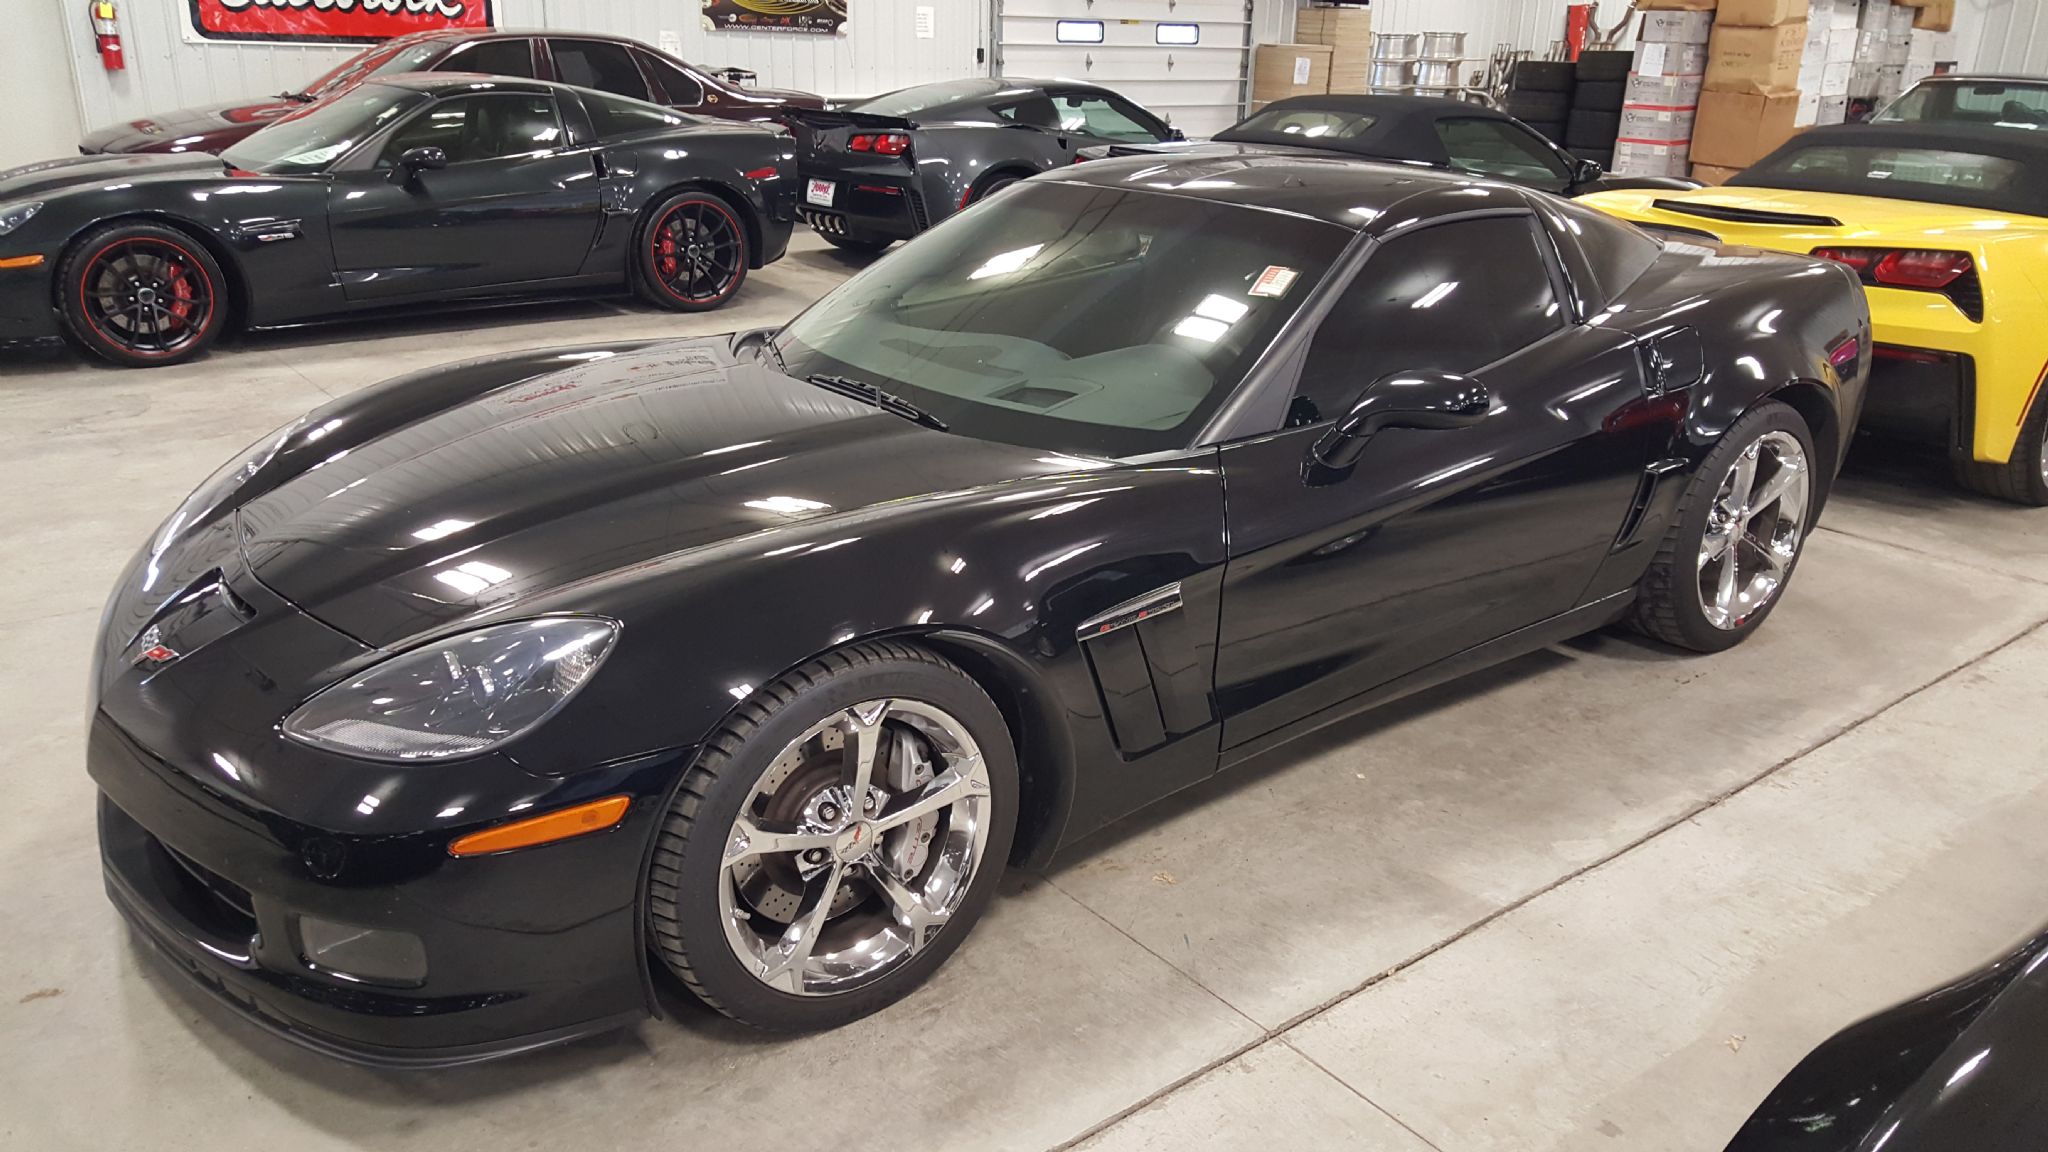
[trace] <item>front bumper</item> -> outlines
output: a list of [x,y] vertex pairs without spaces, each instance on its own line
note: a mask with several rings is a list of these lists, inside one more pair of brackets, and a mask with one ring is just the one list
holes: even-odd
[[[30,268],[0,268],[0,345],[45,342],[59,339],[62,333],[54,306],[51,282],[54,259],[45,259],[40,265]],[[30,255],[28,253],[0,250],[0,256]]]
[[[505,1056],[631,1023],[654,1011],[639,914],[645,858],[675,757],[651,757],[563,782],[565,789],[628,792],[635,796],[624,822],[605,832],[496,856],[449,858],[445,832],[353,837],[305,824],[248,802],[150,753],[101,711],[89,732],[88,767],[98,788],[102,862],[108,894],[123,915],[181,970],[246,1018],[299,1044],[342,1059],[387,1066],[442,1066]],[[347,925],[410,933],[423,943],[427,976],[414,987],[385,987],[314,968],[302,955],[298,924],[307,914]]]

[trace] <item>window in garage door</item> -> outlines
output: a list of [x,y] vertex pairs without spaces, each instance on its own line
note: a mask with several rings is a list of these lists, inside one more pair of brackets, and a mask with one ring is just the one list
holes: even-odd
[[[1067,77],[1108,87],[1192,136],[1210,134],[1238,121],[1242,111],[1248,62],[1249,14],[1245,0],[1178,0],[1170,6],[1155,0],[996,0],[996,74],[1023,77]],[[1101,42],[1059,42],[1058,29],[1061,21],[1100,24]],[[1192,24],[1195,43],[1161,43],[1160,24],[1170,25],[1165,39],[1186,41]],[[1146,139],[1110,134],[1104,139]]]

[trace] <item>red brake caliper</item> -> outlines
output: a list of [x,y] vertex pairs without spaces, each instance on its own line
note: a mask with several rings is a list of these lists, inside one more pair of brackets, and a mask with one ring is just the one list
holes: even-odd
[[181,325],[189,326],[193,305],[196,295],[190,280],[181,266],[173,264],[167,270],[166,278],[173,283],[172,302],[168,305],[168,309]]
[[676,246],[672,232],[664,227],[656,246],[657,268],[664,279],[672,278],[677,272]]

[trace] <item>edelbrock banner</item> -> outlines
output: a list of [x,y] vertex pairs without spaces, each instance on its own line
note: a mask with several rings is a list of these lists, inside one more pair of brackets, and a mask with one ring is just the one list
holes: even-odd
[[708,31],[758,31],[828,34],[843,33],[847,15],[847,0],[702,0],[704,21]]
[[491,0],[186,0],[190,16],[184,38],[194,42],[228,42],[371,43],[410,33],[451,29],[477,29],[493,27]]

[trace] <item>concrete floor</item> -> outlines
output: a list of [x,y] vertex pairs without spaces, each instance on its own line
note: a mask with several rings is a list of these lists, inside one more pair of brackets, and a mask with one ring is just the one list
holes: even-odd
[[127,373],[65,358],[0,363],[0,713],[0,782],[17,807],[0,829],[0,1148],[493,1149],[560,1146],[755,1149],[1046,1149],[1715,1150],[1805,1049],[1855,1018],[1966,969],[2047,919],[2048,827],[2048,516],[1957,494],[1935,463],[1854,463],[1782,606],[1754,641],[1721,657],[1688,658],[1617,632],[1577,640],[1323,733],[1110,829],[1047,875],[1015,876],[973,938],[925,990],[876,1018],[832,1034],[792,1040],[754,1036],[672,994],[671,1018],[527,1059],[435,1074],[383,1074],[320,1060],[251,1030],[166,975],[129,936],[102,895],[81,743],[88,639],[117,568],[183,494],[232,451],[304,409],[388,375],[470,354],[623,335],[707,333],[788,316],[853,266],[804,235],[789,260],[756,276],[728,311],[690,319],[600,302],[257,337],[180,368]]

